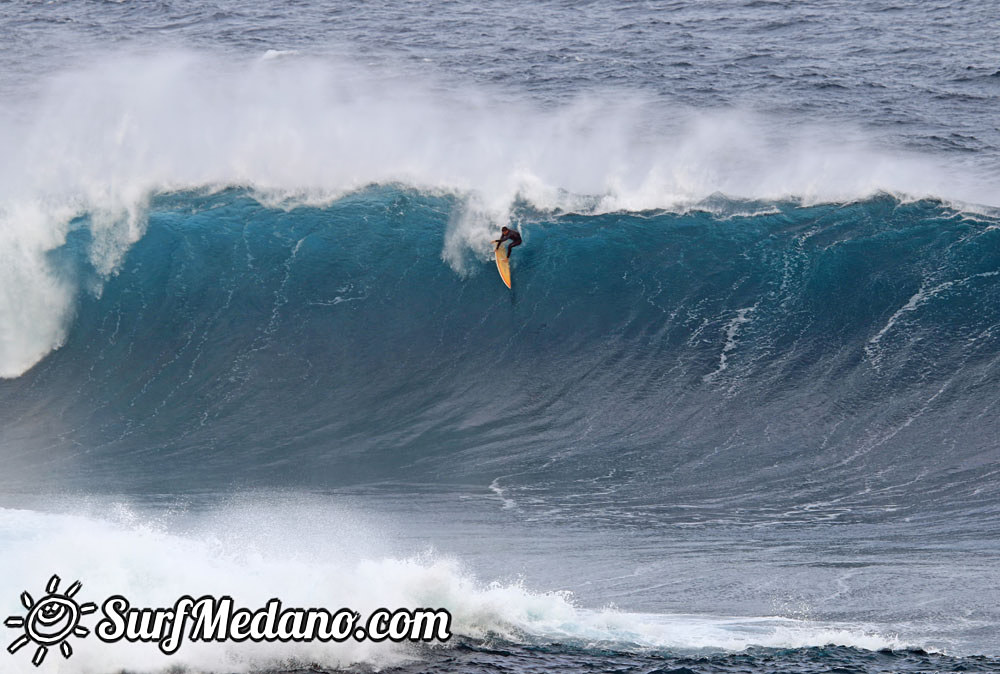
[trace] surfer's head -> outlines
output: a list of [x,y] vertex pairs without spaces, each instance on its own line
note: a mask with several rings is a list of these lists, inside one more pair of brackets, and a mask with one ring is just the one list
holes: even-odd
[[504,226],[501,228],[501,232],[504,233],[509,232],[508,227]]

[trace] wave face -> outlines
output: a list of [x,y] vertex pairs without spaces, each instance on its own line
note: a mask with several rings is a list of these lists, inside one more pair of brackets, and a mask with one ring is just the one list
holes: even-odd
[[6,488],[42,483],[181,490],[232,485],[330,485],[380,481],[493,484],[507,496],[548,493],[556,504],[578,498],[574,485],[603,483],[623,511],[660,506],[700,499],[726,506],[719,485],[744,507],[816,501],[854,513],[922,502],[996,503],[989,463],[996,433],[1000,299],[1000,235],[995,217],[965,215],[934,201],[903,202],[887,196],[857,202],[811,206],[715,200],[687,213],[542,213],[523,203],[511,212],[526,241],[513,255],[514,292],[502,287],[489,259],[489,228],[460,197],[385,186],[362,190],[324,205],[268,206],[242,189],[164,194],[151,201],[147,232],[105,284],[91,260],[92,230],[87,217],[76,220],[65,245],[48,256],[52,267],[80,288],[101,288],[81,293],[66,343],[25,375],[2,383],[4,446],[16,448]]

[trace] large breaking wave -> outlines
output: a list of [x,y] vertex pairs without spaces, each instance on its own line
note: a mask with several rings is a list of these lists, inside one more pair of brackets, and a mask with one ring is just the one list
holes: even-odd
[[890,196],[828,205],[764,204],[715,199],[690,212],[562,214],[517,204],[507,216],[524,232],[525,244],[514,253],[514,292],[502,287],[490,262],[488,227],[477,246],[453,246],[456,232],[486,225],[468,217],[469,203],[456,196],[384,186],[364,189],[324,205],[277,208],[241,189],[165,194],[151,200],[147,229],[109,279],[93,262],[94,230],[87,216],[74,220],[66,244],[46,255],[53,271],[81,290],[65,344],[26,374],[3,383],[4,445],[14,449],[8,480],[182,488],[250,485],[325,485],[377,480],[479,482],[504,490],[608,478],[620,508],[717,495],[720,482],[745,506],[785,485],[801,499],[890,505],[905,494],[979,500],[994,492],[987,464],[995,436],[1000,312],[1000,232],[993,217],[968,215],[934,201],[902,202]]
[[[547,109],[496,92],[470,91],[285,54],[247,63],[188,53],[165,56],[129,55],[48,78],[39,94],[5,105],[3,131],[12,152],[2,171],[0,395],[8,412],[1,436],[12,457],[5,482],[189,487],[255,484],[331,484],[378,479],[477,481],[513,498],[515,489],[611,476],[619,505],[711,494],[721,478],[741,496],[769,498],[784,481],[816,499],[893,502],[900,490],[953,495],[993,489],[981,467],[994,434],[998,303],[996,214],[956,202],[992,203],[991,193],[953,165],[876,149],[856,132],[774,124],[745,114],[668,111],[636,94]],[[500,288],[489,263],[489,241],[504,222],[521,227],[526,243],[514,254],[514,292]]]

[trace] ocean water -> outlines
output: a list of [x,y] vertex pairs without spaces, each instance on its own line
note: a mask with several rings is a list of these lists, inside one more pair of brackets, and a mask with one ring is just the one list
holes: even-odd
[[[994,2],[821,1],[473,2],[111,2],[0,2],[0,618],[25,615],[23,592],[41,598],[52,575],[80,583],[79,602],[123,594],[137,606],[170,607],[180,595],[227,595],[252,608],[274,597],[297,607],[448,608],[454,637],[443,643],[188,643],[169,657],[152,644],[107,643],[74,635],[70,658],[53,649],[36,669],[33,646],[0,654],[0,672],[68,674],[366,672],[906,672],[1000,670],[1000,136],[1000,25]],[[509,292],[495,273],[490,243],[504,224],[522,232]],[[24,630],[3,626],[0,644],[6,650]]]

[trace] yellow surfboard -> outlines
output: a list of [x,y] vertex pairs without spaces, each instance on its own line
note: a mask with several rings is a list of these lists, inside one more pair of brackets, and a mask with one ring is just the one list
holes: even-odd
[[499,273],[503,281],[508,288],[511,288],[511,279],[509,258],[506,244],[501,244],[495,251],[496,264]]

